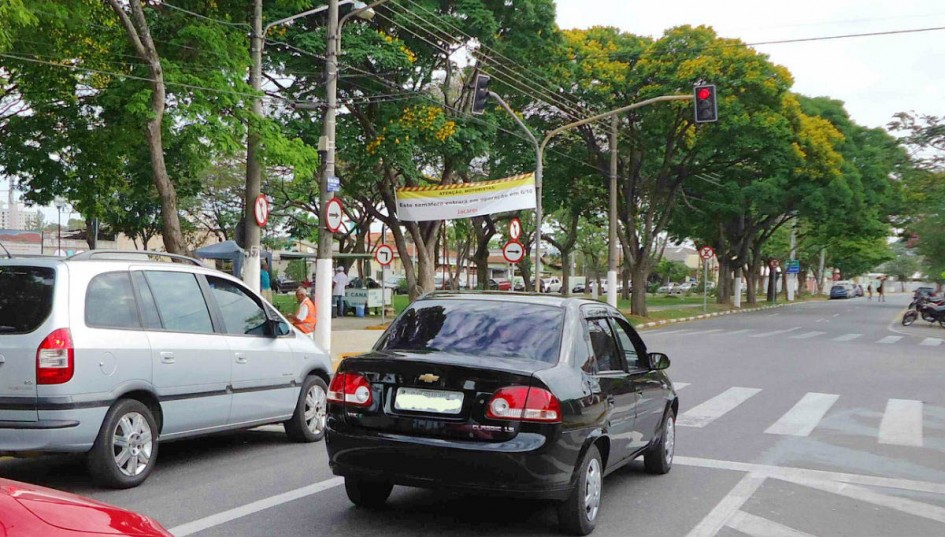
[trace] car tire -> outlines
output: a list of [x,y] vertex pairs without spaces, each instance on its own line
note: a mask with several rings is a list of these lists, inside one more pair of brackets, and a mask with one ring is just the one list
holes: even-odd
[[662,475],[668,473],[671,469],[674,456],[675,444],[675,413],[671,408],[666,414],[660,432],[659,439],[650,446],[644,453],[644,464],[645,468],[649,473]]
[[158,427],[150,409],[141,402],[131,399],[121,399],[109,409],[92,448],[87,455],[87,466],[90,473],[98,483],[109,488],[124,489],[138,486],[148,477],[155,465],[158,453]]
[[557,512],[560,528],[564,533],[581,536],[590,534],[594,529],[599,512],[602,494],[603,474],[603,464],[597,446],[591,445],[580,465],[577,482],[569,497],[558,505]]
[[358,507],[371,508],[379,508],[385,504],[392,491],[393,485],[388,482],[364,479],[357,477],[347,476],[345,479],[345,490],[348,497],[351,502]]
[[308,375],[303,383],[293,416],[288,420],[284,422],[285,431],[288,438],[295,442],[305,443],[318,442],[324,438],[327,419],[327,396],[328,386],[322,378],[314,375]]

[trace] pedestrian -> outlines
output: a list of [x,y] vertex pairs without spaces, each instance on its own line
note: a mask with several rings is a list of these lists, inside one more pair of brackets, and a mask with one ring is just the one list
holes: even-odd
[[346,313],[345,308],[345,290],[349,280],[342,266],[338,266],[335,270],[335,274],[331,281],[333,282],[332,295],[335,312],[334,311],[332,317],[339,316],[344,317]]
[[270,274],[267,260],[263,259],[261,263],[260,274],[260,290],[264,299],[272,304],[271,274]]
[[871,282],[868,285],[867,289],[868,297],[868,301],[870,301],[872,300],[873,292],[873,288]]
[[885,302],[884,289],[885,283],[885,279],[881,278],[879,284],[877,288],[877,295],[878,293],[877,300],[879,302]]
[[311,334],[315,329],[317,318],[317,309],[314,303],[308,296],[306,289],[300,286],[296,289],[295,296],[298,302],[298,307],[295,314],[290,315],[289,319],[296,328],[305,334]]

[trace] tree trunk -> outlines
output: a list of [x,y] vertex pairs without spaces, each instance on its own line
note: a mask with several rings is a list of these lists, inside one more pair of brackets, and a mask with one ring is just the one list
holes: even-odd
[[718,255],[719,273],[719,280],[718,278],[716,304],[729,304],[732,294],[732,280],[731,275],[732,269],[727,255]]
[[562,270],[562,281],[561,294],[564,296],[570,296],[572,286],[570,282],[571,274],[571,250],[561,250]]
[[632,274],[632,282],[643,282],[642,285],[638,283],[634,284],[631,293],[631,315],[647,317],[646,298],[646,284],[650,272],[649,268],[645,262],[638,262],[633,269]]

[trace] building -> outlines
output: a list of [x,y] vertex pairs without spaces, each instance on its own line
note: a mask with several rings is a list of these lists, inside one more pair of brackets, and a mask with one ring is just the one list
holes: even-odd
[[27,228],[30,218],[34,215],[29,212],[23,204],[16,201],[14,188],[8,190],[7,202],[0,205],[0,229],[19,230],[24,230]]

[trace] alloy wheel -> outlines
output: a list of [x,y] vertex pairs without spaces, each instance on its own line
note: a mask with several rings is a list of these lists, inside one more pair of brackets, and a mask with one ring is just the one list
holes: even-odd
[[154,441],[152,430],[146,418],[138,412],[131,412],[124,415],[118,421],[113,432],[113,450],[114,460],[121,473],[130,477],[136,476],[145,471],[152,456]]
[[317,384],[313,384],[309,389],[306,395],[305,401],[304,416],[307,428],[314,434],[318,435],[324,430],[326,422],[327,408],[327,396],[322,387]]
[[675,422],[674,418],[671,414],[667,419],[664,434],[665,435],[664,442],[664,454],[667,465],[671,465],[674,457],[675,439]]
[[585,499],[584,503],[585,511],[585,515],[588,521],[595,521],[600,506],[602,482],[602,478],[600,462],[595,458],[590,460],[585,476]]

